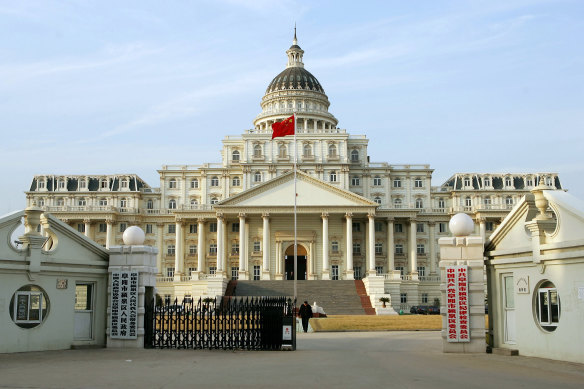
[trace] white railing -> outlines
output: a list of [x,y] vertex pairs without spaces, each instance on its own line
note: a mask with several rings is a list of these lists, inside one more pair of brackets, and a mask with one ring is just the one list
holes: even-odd
[[379,274],[384,277],[385,280],[399,280],[401,279],[399,273],[386,273],[382,274]]
[[441,281],[441,277],[438,275],[434,276],[420,276],[418,277],[421,282],[439,282]]
[[174,277],[165,277],[159,276],[161,277],[156,277],[156,282],[157,284],[162,283],[172,283],[174,281]]

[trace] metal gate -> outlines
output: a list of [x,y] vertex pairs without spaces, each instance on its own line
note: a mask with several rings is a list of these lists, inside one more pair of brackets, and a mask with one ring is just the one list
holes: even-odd
[[279,350],[282,346],[282,326],[284,317],[292,317],[295,303],[290,298],[282,297],[255,297],[251,298],[233,297],[224,297],[220,299],[200,299],[196,303],[190,299],[184,300],[180,304],[177,299],[171,304],[155,306],[154,300],[146,306],[145,319],[145,348],[226,349],[264,350]]

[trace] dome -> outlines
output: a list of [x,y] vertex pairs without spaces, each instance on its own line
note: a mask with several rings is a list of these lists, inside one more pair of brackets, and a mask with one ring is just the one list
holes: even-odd
[[280,73],[271,81],[266,90],[266,94],[276,91],[291,89],[308,89],[324,93],[324,90],[318,80],[308,71],[302,67],[289,67]]

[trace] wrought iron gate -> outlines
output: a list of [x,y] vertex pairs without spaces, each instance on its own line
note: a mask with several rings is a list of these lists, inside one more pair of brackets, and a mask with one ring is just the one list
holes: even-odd
[[251,298],[231,297],[224,297],[220,299],[206,299],[195,302],[189,299],[179,303],[176,299],[173,304],[155,306],[153,301],[146,306],[145,319],[145,348],[163,348],[270,350],[279,350],[282,346],[282,323],[284,317],[292,317],[295,303],[290,298],[282,297],[255,297]]

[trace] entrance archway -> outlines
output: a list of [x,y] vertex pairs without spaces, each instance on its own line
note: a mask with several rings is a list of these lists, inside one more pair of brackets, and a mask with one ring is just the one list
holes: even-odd
[[[298,271],[297,280],[307,280],[307,251],[305,247],[299,244],[297,246],[297,269]],[[290,280],[294,280],[294,245],[292,244],[286,249],[285,254],[285,279]]]

